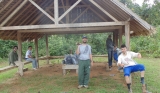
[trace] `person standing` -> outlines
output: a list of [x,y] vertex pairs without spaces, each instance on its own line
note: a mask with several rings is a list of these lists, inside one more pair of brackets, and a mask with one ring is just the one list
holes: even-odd
[[18,61],[18,56],[17,51],[18,47],[16,46],[14,46],[12,50],[9,54],[9,65],[13,66],[17,65],[15,63],[15,61]]
[[86,38],[88,37],[84,36],[82,38],[83,43],[80,45],[78,45],[78,47],[76,51],[76,53],[78,56],[79,63],[78,61],[79,65],[78,63],[79,67],[78,72],[78,78],[79,84],[78,89],[79,89],[83,87],[88,88],[89,79],[90,75],[90,66],[93,66],[93,61],[92,57],[91,46],[87,44],[88,39]]
[[142,86],[142,92],[145,93],[151,93],[147,91],[146,88],[144,78],[145,70],[145,66],[142,64],[136,64],[138,63],[134,61],[133,58],[136,57],[141,58],[141,54],[140,53],[136,53],[131,51],[127,51],[127,49],[126,45],[122,44],[124,45],[121,45],[121,52],[123,52],[119,55],[118,60],[118,64],[117,62],[118,66],[124,67],[123,68],[124,76],[126,81],[129,92],[130,93],[132,93],[132,91],[130,87],[131,86],[131,82],[129,77],[132,72],[135,72],[140,71],[141,73],[141,79],[140,79]]
[[36,58],[35,60],[32,56],[32,46],[29,46],[25,56],[26,61],[32,62],[32,66],[34,70],[37,70],[37,63]]
[[109,35],[106,41],[106,45],[108,53],[108,61],[109,69],[110,71],[112,67],[112,63],[113,51],[113,44],[114,46],[112,39],[111,40],[111,35]]

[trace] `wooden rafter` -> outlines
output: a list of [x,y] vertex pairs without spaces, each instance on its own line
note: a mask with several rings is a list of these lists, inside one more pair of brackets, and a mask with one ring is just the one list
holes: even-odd
[[59,21],[65,16],[77,5],[82,1],[80,0],[79,0],[74,4],[63,14],[59,17]]
[[0,8],[0,13],[8,7],[13,1],[14,0],[10,0],[1,10]]
[[[20,16],[21,15],[29,8],[31,7],[31,4],[30,4],[26,7],[15,17],[14,18],[11,22],[10,21],[8,25],[7,23],[8,26],[13,24],[13,21],[14,23],[16,19],[17,20]],[[21,21],[21,25],[25,20],[28,20],[26,19],[30,16],[27,15],[27,18],[24,19],[22,23]],[[32,13],[33,13],[33,12],[32,11]]]
[[36,7],[44,14],[50,19],[54,22],[55,22],[55,19],[46,12],[38,5],[33,1],[32,0],[28,0]]
[[65,1],[61,0],[62,6],[64,11],[66,11],[65,7],[64,2]]
[[[23,3],[21,3],[21,6],[18,6],[18,4],[21,2],[21,0],[18,1],[12,8],[12,9],[9,10],[9,11],[7,11],[7,13],[6,13],[0,18],[0,21],[2,21],[2,19],[4,19],[11,11],[12,13],[1,24],[0,26],[2,26],[5,25],[10,20],[11,17],[13,17],[15,13],[17,13],[18,10],[23,6],[23,4],[27,2],[27,0],[24,0]],[[16,10],[14,10],[14,11],[12,10],[13,9],[16,8]],[[18,6],[18,7],[17,6]],[[17,7],[17,8],[16,8]],[[12,11],[13,11],[13,12]]]
[[[30,24],[32,25],[36,23],[38,19],[39,20],[44,14],[43,13],[41,14],[37,17],[35,17],[37,18],[33,20]],[[54,5],[54,2],[50,5],[50,6]]]
[[72,23],[76,22],[78,18],[79,18],[90,8],[86,8],[80,15],[71,22]]
[[[107,20],[94,10],[92,7],[88,6],[91,11],[104,21],[107,22],[109,20]],[[87,4],[83,1],[81,2],[85,5]]]
[[98,8],[104,13],[108,16],[113,20],[116,22],[119,21],[111,15],[99,5],[94,1],[93,0],[89,0],[90,2]]

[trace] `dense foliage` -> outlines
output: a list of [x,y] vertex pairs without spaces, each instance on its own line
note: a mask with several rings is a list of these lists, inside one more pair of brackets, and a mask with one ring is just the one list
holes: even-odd
[[[132,37],[131,40],[131,50],[143,53],[143,55],[155,57],[160,57],[160,41],[159,43],[160,37],[160,2],[159,2],[156,0],[155,1],[153,5],[148,4],[147,1],[148,0],[144,0],[144,2],[142,6],[137,5],[139,4],[134,3],[130,0],[119,0],[123,3],[133,11],[138,14],[141,18],[145,20],[149,23],[156,27],[157,31],[157,33],[151,36],[144,36]],[[74,53],[77,46],[76,45],[77,42],[81,42],[81,40],[82,34],[68,34],[64,35],[53,35],[49,36],[49,51],[51,56],[54,55],[62,55],[67,54],[69,50],[72,50],[73,52]],[[89,39],[88,41],[91,46],[92,46],[92,50],[93,54],[106,54],[106,48],[105,44],[107,37],[109,33],[100,33],[98,34],[86,34]],[[0,48],[1,46],[0,54],[0,58],[4,58],[8,57],[8,53],[9,53],[12,47],[12,46],[17,45],[17,42],[15,41],[6,41],[0,40]],[[38,48],[39,46],[39,56],[45,56],[46,54],[46,49],[45,38],[41,38],[39,41]],[[23,56],[24,56],[28,46],[30,45],[33,46],[33,52],[34,50],[34,43],[32,42],[23,42],[22,47],[23,45],[22,50]]]

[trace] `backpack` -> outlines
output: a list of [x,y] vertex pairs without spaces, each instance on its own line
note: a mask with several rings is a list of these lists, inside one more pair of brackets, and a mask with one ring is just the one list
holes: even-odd
[[73,63],[71,55],[67,55],[69,56],[66,56],[66,60],[65,64],[73,64]]

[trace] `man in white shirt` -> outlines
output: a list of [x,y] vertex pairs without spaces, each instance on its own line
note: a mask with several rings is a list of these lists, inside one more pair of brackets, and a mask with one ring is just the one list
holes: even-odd
[[37,61],[32,57],[32,53],[31,49],[32,51],[32,46],[29,46],[25,56],[25,59],[30,62],[32,62],[32,66],[35,71],[37,68]]
[[136,53],[131,51],[127,51],[127,49],[126,45],[121,45],[121,52],[123,52],[119,55],[118,60],[118,64],[117,62],[118,66],[120,66],[124,68],[124,70],[123,68],[125,79],[127,84],[128,90],[129,88],[129,93],[132,93],[132,91],[130,87],[131,83],[130,78],[129,80],[130,73],[140,71],[141,73],[141,77],[142,89],[143,93],[149,93],[146,89],[145,83],[144,80],[145,69],[144,65],[140,64],[137,64],[132,58],[136,57],[141,58],[141,54],[140,53]]

